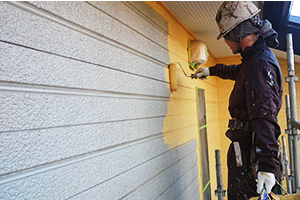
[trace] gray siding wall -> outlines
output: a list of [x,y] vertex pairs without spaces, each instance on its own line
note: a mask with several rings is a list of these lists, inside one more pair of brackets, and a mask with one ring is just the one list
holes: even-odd
[[200,199],[196,148],[197,142],[193,141],[170,150],[164,142],[162,133],[164,118],[167,113],[167,104],[170,94],[164,74],[169,62],[168,47],[168,22],[143,2],[0,2],[0,91],[0,154],[0,199],[105,199]]

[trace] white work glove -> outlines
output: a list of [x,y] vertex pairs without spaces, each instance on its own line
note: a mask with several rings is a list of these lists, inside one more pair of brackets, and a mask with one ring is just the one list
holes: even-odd
[[275,184],[275,177],[273,173],[267,172],[260,172],[259,170],[258,175],[258,180],[257,189],[257,193],[261,194],[261,199],[263,200],[267,199],[267,195],[271,192],[271,190]]
[[199,68],[196,72],[195,75],[196,73],[196,78],[202,79],[200,80],[206,79],[206,77],[210,75],[209,68],[205,67],[201,67],[203,68]]

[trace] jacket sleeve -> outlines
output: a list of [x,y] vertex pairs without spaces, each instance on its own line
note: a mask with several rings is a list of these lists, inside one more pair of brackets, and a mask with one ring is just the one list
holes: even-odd
[[262,65],[253,70],[249,75],[246,84],[246,102],[249,114],[249,119],[255,132],[255,140],[256,154],[259,166],[259,171],[264,171],[273,173],[279,164],[278,151],[279,151],[278,146],[277,139],[280,134],[280,128],[277,122],[277,115],[281,106],[281,98],[282,92],[281,79],[281,75],[277,73],[276,67],[272,66],[272,64],[265,62],[266,63],[261,63]]
[[223,79],[237,80],[236,79],[236,78],[240,69],[241,65],[230,65],[228,66],[224,64],[217,64],[214,66],[209,68],[211,77],[212,76],[217,76]]

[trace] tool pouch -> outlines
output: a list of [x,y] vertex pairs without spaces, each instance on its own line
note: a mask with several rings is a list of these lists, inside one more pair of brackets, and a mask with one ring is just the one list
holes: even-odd
[[241,167],[243,166],[242,157],[241,150],[239,142],[235,141],[237,142],[233,142],[233,144],[235,152],[236,163],[237,167]]
[[[278,142],[278,157],[280,161],[277,169],[275,169],[274,174],[276,178],[279,182],[283,181],[285,178],[285,171],[286,167],[285,163],[287,162],[287,159],[285,155],[283,154],[279,141]],[[253,132],[252,139],[252,145],[250,151],[250,163],[251,163],[250,167],[255,178],[256,180],[257,178],[257,174],[259,165],[258,164],[256,157],[255,146],[254,142],[255,136],[255,132]]]
[[286,167],[285,163],[288,162],[286,156],[284,155],[280,145],[279,140],[278,143],[279,149],[278,156],[280,161],[279,165],[281,166],[279,166],[278,181],[280,182],[284,180],[285,179],[285,175]]
[[253,130],[252,137],[252,144],[250,150],[250,168],[255,179],[259,178],[257,177],[258,169],[258,163],[256,159],[255,144],[255,133]]

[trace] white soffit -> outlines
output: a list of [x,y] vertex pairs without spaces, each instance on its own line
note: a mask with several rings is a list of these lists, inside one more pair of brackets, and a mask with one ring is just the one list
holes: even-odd
[[216,39],[219,33],[219,29],[215,20],[216,13],[223,1],[163,1],[168,7],[183,23],[197,38],[206,44],[208,49],[215,58],[222,57],[232,56],[234,55],[231,51],[229,47],[225,44],[223,38],[219,40]]

